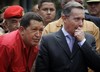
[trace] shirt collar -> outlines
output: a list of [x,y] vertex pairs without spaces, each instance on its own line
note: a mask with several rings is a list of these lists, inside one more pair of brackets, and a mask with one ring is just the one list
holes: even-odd
[[62,31],[64,35],[65,36],[69,35],[70,37],[70,34],[64,29],[64,25],[62,28]]
[[71,39],[75,40],[75,38],[70,35],[64,28],[64,25],[62,28],[62,31],[65,37],[69,36]]

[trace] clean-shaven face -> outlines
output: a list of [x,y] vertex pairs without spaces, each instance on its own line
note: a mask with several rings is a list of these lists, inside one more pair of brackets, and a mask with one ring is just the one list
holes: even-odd
[[75,30],[79,27],[83,27],[84,16],[84,12],[83,9],[75,8],[73,8],[70,15],[69,16],[65,16],[66,18],[64,21],[64,26],[66,30],[72,34],[74,34]]
[[24,31],[24,40],[27,45],[34,46],[38,45],[39,41],[41,37],[44,26],[43,27],[43,22],[39,22],[35,20],[31,20],[30,22],[30,26],[27,27]]
[[54,3],[50,2],[44,2],[40,8],[39,10],[39,14],[44,18],[45,23],[48,23],[52,21],[55,17],[56,13],[56,9]]

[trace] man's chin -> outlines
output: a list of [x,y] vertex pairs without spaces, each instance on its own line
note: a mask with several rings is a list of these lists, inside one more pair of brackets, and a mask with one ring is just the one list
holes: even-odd
[[37,43],[33,43],[32,46],[37,46],[39,44]]

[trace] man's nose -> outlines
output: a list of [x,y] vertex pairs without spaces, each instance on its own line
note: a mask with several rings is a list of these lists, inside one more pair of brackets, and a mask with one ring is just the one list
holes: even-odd
[[41,35],[40,31],[36,31],[36,36],[40,36]]
[[80,20],[79,25],[81,28],[83,25],[83,20]]
[[50,9],[48,9],[47,12],[49,15],[51,13]]

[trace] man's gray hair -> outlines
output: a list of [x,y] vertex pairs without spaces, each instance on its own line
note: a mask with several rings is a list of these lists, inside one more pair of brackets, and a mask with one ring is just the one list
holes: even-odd
[[65,4],[63,9],[62,12],[64,15],[69,15],[70,14],[72,9],[75,8],[83,9],[84,11],[84,7],[79,3],[75,1],[70,1],[66,4]]

